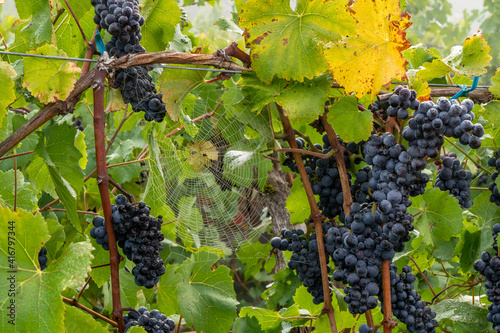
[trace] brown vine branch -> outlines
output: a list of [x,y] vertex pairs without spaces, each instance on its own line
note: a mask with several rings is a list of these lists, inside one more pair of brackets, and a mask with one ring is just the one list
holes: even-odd
[[95,80],[93,84],[94,110],[94,130],[97,173],[97,182],[100,194],[108,239],[110,255],[110,262],[113,312],[113,317],[116,321],[120,332],[124,332],[125,327],[122,315],[122,309],[120,297],[119,270],[119,256],[115,234],[111,217],[112,212],[108,184],[108,176],[106,162],[105,126],[104,105],[104,86],[107,72],[103,70],[98,70],[95,76]]
[[87,312],[92,315],[97,317],[102,320],[118,328],[118,324],[112,320],[104,316],[103,315],[92,310],[83,305],[74,299],[70,299],[66,297],[62,296],[62,300],[66,303],[79,308]]
[[[311,210],[311,217],[314,223],[319,250],[320,249],[324,249],[322,226],[322,216],[315,199],[300,153],[296,151],[292,153],[298,168],[299,172],[308,200]],[[325,252],[322,250],[319,253],[322,281],[324,296],[324,305],[323,312],[328,315],[331,331],[333,333],[338,333],[335,320],[334,311],[331,302],[330,290]],[[283,126],[284,132],[287,136],[286,138],[291,148],[298,149],[298,148],[295,138],[295,132],[291,125],[291,124],[282,107],[278,103],[276,106]]]
[[64,0],[71,14],[75,20],[76,23],[82,35],[83,39],[85,43],[85,45],[88,45],[88,42],[81,26],[72,9],[67,1],[68,0]]
[[332,152],[338,152],[335,154],[335,158],[339,172],[343,194],[344,200],[343,206],[345,216],[349,215],[351,210],[352,200],[347,170],[345,165],[344,156],[345,148],[341,145],[333,128],[331,124],[328,123],[326,110],[325,112],[320,118],[324,128],[326,132],[332,147]]
[[251,60],[250,56],[239,48],[237,42],[234,42],[224,49],[224,51],[227,56],[234,57],[238,59],[243,63],[245,67],[250,67],[251,65]]
[[206,65],[218,68],[223,68],[229,70],[249,72],[253,70],[239,65],[222,57],[212,54],[203,54],[185,53],[173,51],[161,51],[163,52],[151,53],[129,54],[129,55],[122,57],[113,61],[109,64],[109,68],[122,69],[137,66],[145,66],[162,63],[175,64]]

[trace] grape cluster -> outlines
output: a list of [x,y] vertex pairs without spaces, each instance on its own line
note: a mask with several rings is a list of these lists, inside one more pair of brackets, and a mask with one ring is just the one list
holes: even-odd
[[500,150],[495,152],[493,157],[491,157],[488,161],[488,165],[492,167],[495,167],[496,171],[491,175],[491,179],[494,181],[489,184],[489,189],[492,193],[490,196],[490,202],[494,203],[498,206],[500,206],[500,195],[498,187],[495,182],[495,181],[499,174],[500,170]]
[[[488,308],[489,312],[487,316],[488,321],[493,322],[493,330],[500,333],[500,259],[497,255],[492,257],[489,252],[484,252],[481,254],[481,258],[474,263],[474,269],[486,278],[486,283],[485,283],[487,298],[491,303]],[[496,240],[497,236],[500,231],[500,224],[495,224],[493,227],[494,249],[498,254],[498,248],[496,245]]]
[[[106,43],[105,47],[109,55],[119,58],[129,54],[142,53],[146,50],[139,44],[142,37],[141,32],[141,27],[144,23],[144,19],[139,12],[139,0],[92,0],[92,4],[95,8],[94,22],[109,32],[112,36],[111,40]],[[144,111],[146,121],[153,121],[162,122],[166,113],[165,105],[162,101],[163,94],[157,94],[155,85],[151,77],[148,73],[152,68],[145,66],[138,66],[116,71],[114,83],[114,88],[120,88],[124,102],[131,105],[133,110],[137,112]]]
[[457,198],[462,208],[470,208],[473,204],[470,198],[471,192],[470,188],[471,184],[472,173],[468,170],[464,170],[460,162],[456,157],[456,154],[450,153],[447,157],[441,156],[442,162],[438,169],[435,187],[438,187],[440,190],[445,191],[449,190],[450,195],[452,195]]
[[351,194],[354,201],[360,204],[372,202],[372,199],[370,195],[369,188],[369,181],[372,177],[371,169],[370,166],[366,166],[360,169],[359,169],[355,176],[355,180],[352,184],[350,190],[351,188]]
[[101,244],[104,250],[109,250],[109,247],[108,238],[105,226],[105,222],[104,218],[100,216],[95,216],[92,222],[94,226],[90,231],[90,236],[95,239],[97,244]]
[[[316,234],[312,233],[309,237],[310,241],[305,238],[303,230],[292,230],[282,229],[280,233],[280,237],[274,237],[271,241],[271,246],[276,249],[293,252],[288,263],[289,268],[296,271],[299,279],[313,297],[313,303],[318,304],[324,302],[324,297],[319,256],[319,250],[316,238]],[[324,229],[332,226],[326,222]],[[330,270],[329,265],[326,269]]]
[[409,118],[409,113],[408,109],[416,110],[420,103],[416,98],[417,94],[415,90],[410,90],[401,86],[399,86],[394,90],[394,94],[390,97],[389,101],[389,105],[390,105],[387,109],[387,115],[391,117],[396,117],[403,120]]
[[82,125],[82,123],[80,119],[76,119],[73,115],[72,119],[73,123],[73,127],[76,127],[79,131],[83,131],[84,129]]
[[[116,205],[112,205],[112,220],[118,244],[122,249],[127,258],[136,264],[132,271],[137,285],[152,288],[159,280],[161,275],[166,272],[163,261],[159,258],[159,254],[163,247],[161,243],[164,237],[161,231],[162,220],[162,216],[154,217],[150,216],[150,208],[143,202],[139,202],[136,206],[128,203],[126,197],[122,195],[118,195],[115,200]],[[109,250],[109,246],[103,217],[97,217],[93,219],[94,226],[90,233],[91,237],[95,238],[97,243],[101,244],[105,250]]]
[[394,93],[389,100],[381,102],[380,101],[376,101],[368,108],[374,113],[378,111],[382,111],[382,114],[386,114],[391,117],[396,117],[403,120],[409,118],[409,113],[408,109],[415,110],[417,109],[420,103],[418,99],[416,99],[417,95],[416,91],[408,89],[402,86],[399,86],[394,89]]
[[463,100],[461,106],[457,100],[449,100],[441,96],[436,103],[429,101],[421,103],[414,114],[414,118],[409,120],[402,133],[404,139],[407,140],[410,147],[408,151],[413,158],[423,158],[427,156],[431,158],[436,158],[439,154],[439,150],[444,142],[443,136],[458,138],[461,144],[469,146],[474,149],[481,147],[481,142],[480,137],[484,136],[484,129],[481,124],[473,124],[472,120],[476,117],[472,111],[474,104],[470,99]]
[[372,177],[368,182],[373,199],[377,206],[377,210],[380,214],[381,221],[385,223],[384,227],[384,233],[388,234],[390,242],[394,244],[394,251],[403,251],[405,242],[410,240],[409,232],[413,230],[413,216],[405,211],[412,204],[407,191],[421,194],[429,177],[419,171],[426,166],[425,160],[413,159],[403,145],[398,144],[396,139],[391,133],[385,133],[381,136],[373,134],[364,146],[366,163],[373,165]]
[[124,321],[127,330],[131,327],[135,326],[139,326],[143,328],[146,332],[157,333],[170,333],[174,331],[176,325],[174,321],[173,321],[156,309],[150,311],[145,307],[143,306],[138,309],[138,312],[130,311],[127,315],[123,316]]
[[[411,266],[404,266],[401,274],[397,274],[397,268],[391,263],[390,271],[390,275],[392,312],[394,316],[404,323],[405,323],[409,332],[434,333],[438,323],[435,319],[436,315],[426,303],[427,302],[421,300],[421,296],[414,290],[414,283],[416,279],[415,275],[411,271]],[[383,293],[381,289],[379,296],[379,300],[383,303]],[[379,274],[379,282],[382,286],[382,274]]]
[[40,265],[40,267],[42,271],[46,268],[47,268],[47,260],[48,262],[47,253],[47,249],[44,247],[42,247],[38,254],[38,261]]

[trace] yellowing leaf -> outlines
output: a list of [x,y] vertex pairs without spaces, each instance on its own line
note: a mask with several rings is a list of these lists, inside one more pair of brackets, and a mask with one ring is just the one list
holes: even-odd
[[[81,70],[75,63],[68,61],[67,62],[53,59],[35,58],[28,57],[24,59],[24,67],[25,79],[23,83],[23,87],[27,88],[30,92],[44,104],[52,103],[58,100],[65,100],[73,89],[74,85],[77,80],[77,75]],[[59,51],[54,45],[45,45],[27,53],[55,56],[66,56],[65,52]]]
[[415,90],[417,93],[417,98],[420,102],[427,101],[430,99],[430,94],[431,90],[428,85],[428,83],[422,81],[417,78],[411,78],[410,80],[411,88]]
[[495,97],[499,98],[500,96],[500,69],[497,69],[495,73],[495,75],[491,80],[493,84],[489,89],[489,90]]
[[[17,76],[16,72],[12,66],[6,62],[0,61],[0,87],[2,87],[2,91],[0,95],[0,119],[2,119],[6,116],[7,106],[15,100],[15,96],[14,83],[12,79]],[[2,122],[0,122],[0,127],[2,126]]]
[[350,35],[355,32],[355,23],[352,17],[348,14],[347,1],[317,0],[298,0],[296,10],[291,9],[289,0],[250,0],[238,6],[241,27],[246,28],[246,42],[251,49],[252,67],[263,82],[270,83],[275,75],[286,80],[292,79],[302,82],[304,78],[311,78],[324,72],[328,67],[327,62],[322,54],[319,43],[337,40],[342,36]]
[[344,87],[347,92],[354,92],[358,98],[366,94],[371,94],[372,98],[376,95],[382,86],[395,78],[402,78],[405,73],[406,61],[401,53],[410,46],[404,30],[411,25],[409,21],[410,17],[407,13],[400,13],[399,1],[389,0],[357,0],[352,7],[357,22],[357,36],[349,37],[340,42],[328,44],[324,52],[337,82]]
[[470,76],[474,76],[486,73],[487,71],[486,66],[489,66],[489,61],[493,58],[488,54],[491,47],[487,45],[487,42],[480,32],[472,37],[466,39],[463,46],[456,46],[451,49],[451,54],[442,60],[445,63],[451,67],[456,72],[462,75]]
[[211,166],[213,162],[218,159],[218,152],[215,146],[211,142],[207,141],[194,141],[187,144],[187,148],[190,153],[187,158],[188,163],[193,166],[194,171],[200,172]]

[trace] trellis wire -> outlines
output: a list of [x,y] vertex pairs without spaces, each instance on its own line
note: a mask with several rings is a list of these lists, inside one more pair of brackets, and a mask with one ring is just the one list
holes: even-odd
[[[33,57],[50,59],[71,61],[92,62],[96,64],[97,60],[91,59],[79,58],[75,58],[55,56],[40,55],[34,54],[29,54],[13,52],[0,51],[0,54],[27,57]],[[182,69],[187,70],[202,71],[219,72],[228,73],[241,74],[241,71],[231,70],[226,70],[205,68],[183,67],[176,66],[162,65],[151,65],[151,67],[159,68],[174,69]],[[428,83],[428,86],[433,87],[457,87],[457,85],[447,84]],[[392,82],[392,84],[397,84],[408,85],[408,82]],[[492,86],[477,86],[477,88],[488,88]]]

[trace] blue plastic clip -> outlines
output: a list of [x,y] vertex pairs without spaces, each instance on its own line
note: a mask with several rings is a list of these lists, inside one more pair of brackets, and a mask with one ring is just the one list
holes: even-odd
[[104,54],[105,50],[105,47],[101,36],[99,32],[99,31],[96,30],[95,40],[96,44],[96,45],[98,49],[101,54]]
[[476,89],[478,84],[479,78],[479,76],[475,76],[473,79],[473,81],[470,89],[467,89],[467,85],[461,85],[459,84],[456,86],[462,89],[454,95],[454,96],[450,98],[450,100],[459,98],[459,97],[463,96],[467,96],[468,93]]

